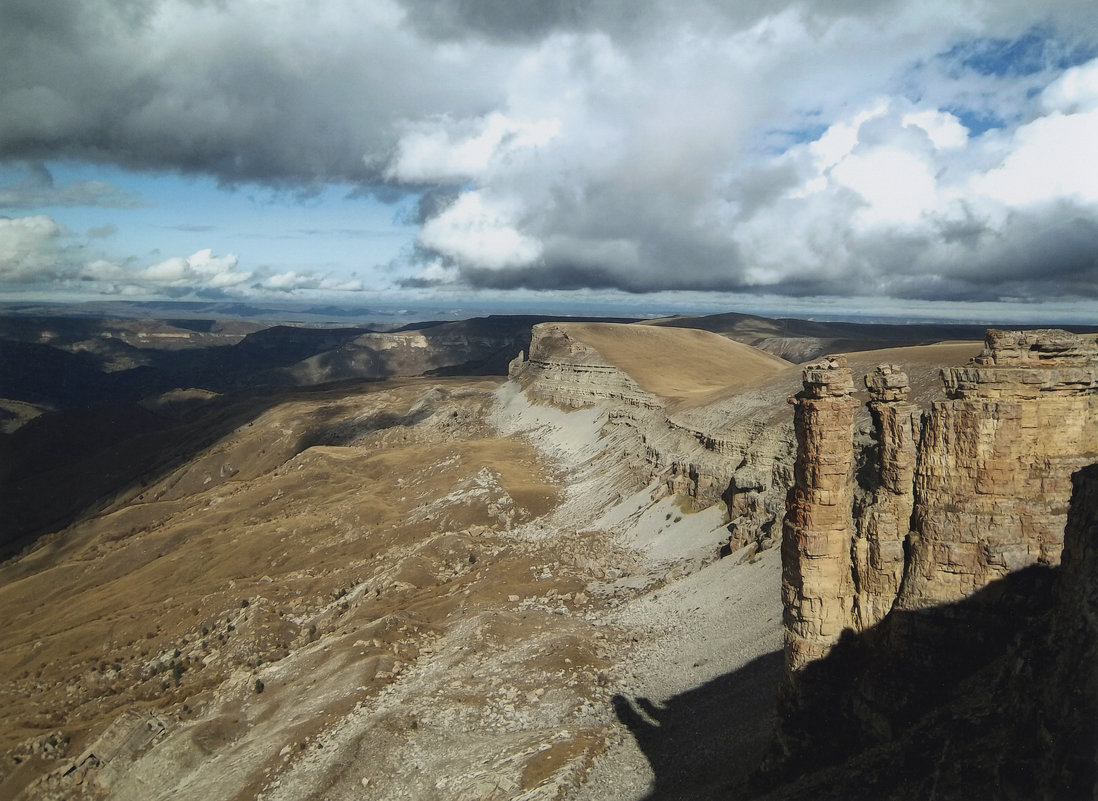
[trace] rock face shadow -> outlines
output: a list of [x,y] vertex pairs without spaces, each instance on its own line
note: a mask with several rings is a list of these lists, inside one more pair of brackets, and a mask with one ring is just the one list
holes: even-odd
[[976,594],[955,603],[921,610],[895,610],[874,628],[844,637],[826,657],[810,664],[797,676],[794,692],[785,686],[778,738],[763,770],[752,778],[752,792],[771,800],[811,798],[820,801],[936,799],[1072,799],[1097,797],[1098,694],[1094,693],[1098,648],[1089,613],[1080,614],[1077,597],[1094,598],[1094,578],[1064,580],[1064,567],[1033,566],[990,583]]
[[747,778],[757,767],[771,740],[774,729],[776,691],[782,670],[783,659],[780,651],[774,651],[752,661],[743,667],[669,699],[665,704],[659,705],[644,697],[631,698],[615,695],[612,701],[618,719],[628,727],[655,773],[654,783],[644,801],[676,801],[680,800],[747,797]]

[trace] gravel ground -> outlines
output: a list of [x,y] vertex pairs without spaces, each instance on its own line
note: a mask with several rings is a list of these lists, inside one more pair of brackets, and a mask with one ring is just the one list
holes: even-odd
[[583,476],[583,465],[606,451],[607,443],[598,439],[599,413],[591,410],[569,412],[529,404],[512,384],[497,393],[502,402],[496,422],[505,432],[526,432],[540,448],[562,460],[580,478],[573,486],[576,501],[569,507],[577,522],[594,519],[589,527],[614,533],[618,544],[637,557],[636,565],[600,589],[610,594],[626,586],[638,592],[609,611],[598,623],[632,632],[632,645],[611,670],[614,712],[610,745],[594,764],[584,783],[567,797],[576,801],[625,801],[735,797],[769,741],[773,725],[773,701],[781,664],[780,552],[775,548],[758,554],[745,550],[720,559],[716,556],[728,537],[721,505],[688,515],[655,484],[623,499],[593,518],[599,504],[606,504],[607,476]]

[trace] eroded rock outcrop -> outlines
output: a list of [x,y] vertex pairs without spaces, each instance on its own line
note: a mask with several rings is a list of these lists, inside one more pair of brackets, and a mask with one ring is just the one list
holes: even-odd
[[1098,341],[1059,330],[1018,331],[988,331],[984,350],[970,365],[941,371],[948,399],[934,403],[922,426],[919,411],[908,401],[907,376],[895,365],[883,365],[866,377],[876,438],[875,450],[856,481],[850,374],[840,356],[809,365],[803,375],[804,390],[794,399],[798,449],[794,487],[790,490],[785,527],[783,596],[785,603],[788,666],[793,671],[826,654],[845,628],[861,631],[879,622],[893,607],[912,610],[956,601],[1013,572],[1033,564],[1058,565],[1073,472],[1098,458]]
[[783,532],[783,598],[787,667],[794,671],[823,656],[852,623],[854,585],[850,559],[851,547],[854,458],[852,446],[855,409],[852,375],[844,357],[829,357],[804,368],[804,390],[793,398],[797,452]]
[[[803,391],[794,399],[798,454],[784,532],[783,565],[787,668],[776,764],[786,771],[811,772],[852,760],[842,772],[876,788],[867,797],[959,797],[965,786],[1008,786],[1014,797],[1094,796],[1098,737],[1098,675],[1093,666],[1098,647],[1098,576],[1093,555],[1098,524],[1098,467],[1081,468],[1098,461],[1098,340],[1047,329],[1027,332],[988,331],[984,351],[967,366],[941,371],[948,399],[935,402],[924,418],[907,400],[907,379],[895,365],[884,365],[866,378],[876,442],[863,452],[854,444],[849,378],[837,357],[807,367]],[[911,757],[914,742],[945,742],[936,760]],[[850,788],[826,791],[810,782],[797,789],[819,797],[845,797]],[[906,780],[915,791],[889,795]]]
[[904,544],[909,530],[914,504],[913,481],[917,457],[917,446],[922,412],[908,401],[909,388],[907,375],[896,365],[884,364],[864,378],[871,397],[868,406],[877,438],[876,459],[870,464],[875,470],[876,488],[867,505],[855,514],[857,524],[852,552],[854,581],[858,589],[853,617],[857,628],[863,629],[878,622],[886,615],[898,593],[904,569]]
[[660,407],[658,400],[644,390],[629,376],[614,365],[594,348],[571,335],[566,326],[552,323],[541,323],[532,328],[529,359],[522,363],[509,365],[509,376],[519,379],[525,388],[541,400],[566,408],[584,408],[608,401],[618,401],[627,406],[642,409],[656,409]]
[[915,486],[917,500],[911,544],[912,557],[899,603],[905,608],[916,608],[960,598],[1011,572],[1035,563],[1059,564],[1072,473],[1098,456],[1098,345],[1092,337],[1077,336],[1058,330],[1023,332],[988,331],[985,351],[969,366],[943,370],[943,379],[949,400],[935,403],[922,444]]
[[[606,425],[619,439],[621,458],[639,486],[662,480],[668,491],[690,501],[698,510],[723,501],[729,509],[734,549],[752,542],[764,547],[776,543],[791,473],[792,433],[789,421],[775,411],[772,387],[754,388],[708,405],[669,410],[667,400],[647,391],[627,372],[589,342],[586,327],[563,323],[547,323],[533,327],[529,359],[512,361],[508,374],[533,398],[565,409],[600,407],[606,409]],[[666,331],[645,327],[638,330],[650,339]],[[729,341],[729,349],[745,347]]]
[[1098,464],[1076,472],[1060,566],[1035,565],[1015,572],[954,603],[912,610],[896,609],[878,625],[858,633],[849,633],[827,656],[806,666],[798,676],[798,694],[785,699],[779,739],[765,770],[756,776],[754,791],[767,799],[923,799],[927,798],[1090,799],[1098,795]]

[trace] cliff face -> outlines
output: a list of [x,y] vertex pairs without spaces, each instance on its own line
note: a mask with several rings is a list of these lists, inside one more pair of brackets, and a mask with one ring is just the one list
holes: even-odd
[[[735,547],[755,541],[766,547],[775,542],[780,519],[784,513],[784,495],[791,479],[792,430],[787,419],[775,412],[773,396],[788,393],[787,383],[796,378],[793,370],[778,371],[778,387],[751,388],[724,400],[695,407],[671,410],[666,399],[649,392],[620,367],[583,337],[586,329],[566,324],[544,324],[533,327],[529,359],[515,359],[508,373],[532,398],[564,408],[605,407],[607,426],[619,439],[621,455],[639,487],[654,481],[662,481],[668,490],[702,508],[724,501],[728,506]],[[651,338],[675,333],[660,329],[627,327],[645,336],[641,344],[652,348]],[[728,347],[749,350],[745,346],[729,342]]]
[[[908,402],[907,377],[893,364],[866,376],[875,440],[865,448],[854,443],[850,375],[842,358],[827,359],[804,370],[804,390],[792,399],[798,450],[783,536],[783,583],[787,668],[777,762],[786,770],[811,772],[852,758],[846,770],[879,787],[866,797],[925,797],[928,792],[949,795],[984,779],[1026,797],[1055,797],[1066,788],[1091,798],[1095,773],[1098,677],[1094,670],[1098,625],[1094,535],[1098,529],[1098,467],[1081,469],[1098,460],[1098,340],[1059,331],[988,332],[984,350],[970,365],[941,371],[947,395],[923,415]],[[912,759],[908,750],[914,741],[947,743],[936,765]],[[913,791],[890,795],[889,782],[903,782],[909,768]],[[845,797],[834,788],[818,797]]]
[[879,625],[858,633],[849,633],[823,658],[807,664],[796,677],[797,692],[783,699],[780,736],[767,768],[756,776],[755,792],[769,799],[923,799],[927,798],[1080,799],[1098,796],[1098,464],[1075,472],[1060,566],[1035,565],[1012,573],[965,598],[946,604],[913,610],[895,608]]
[[1054,566],[1059,563],[1073,472],[1098,458],[1098,342],[1093,338],[1051,330],[1016,332],[991,330],[982,353],[970,365],[941,371],[948,400],[935,402],[925,419],[907,400],[907,378],[896,365],[883,365],[865,378],[877,443],[859,454],[853,442],[851,374],[840,357],[809,365],[804,372],[804,390],[793,399],[798,450],[794,485],[788,497],[783,550],[788,667],[794,672],[827,653],[844,629],[863,630],[879,622],[892,608],[913,610],[960,600],[1014,571],[1036,564]]
[[870,462],[871,469],[875,468],[876,492],[870,495],[868,501],[855,515],[857,522],[852,557],[855,584],[858,588],[853,618],[856,626],[863,629],[880,621],[887,613],[898,592],[904,569],[904,545],[914,507],[913,481],[917,460],[917,444],[921,429],[922,412],[908,401],[909,388],[907,375],[894,365],[886,364],[866,376],[865,382],[870,393],[869,410],[878,441],[875,461]]
[[851,544],[854,463],[853,440],[855,406],[851,371],[843,357],[831,357],[804,368],[804,390],[793,399],[797,451],[793,485],[790,490],[782,538],[784,623],[787,635],[787,666],[794,670],[825,655],[843,631],[851,627],[854,585],[851,564]]
[[627,406],[639,409],[659,409],[660,405],[656,398],[646,392],[631,378],[610,362],[595,349],[569,334],[566,326],[543,322],[532,329],[529,357],[524,366],[513,365],[509,371],[516,377],[525,371],[524,387],[539,399],[566,408],[585,408],[607,401],[619,401]]
[[917,608],[966,596],[993,580],[1033,563],[1056,565],[1060,559],[1072,473],[1098,456],[1098,344],[1094,339],[1056,331],[1009,332],[990,331],[985,352],[972,365],[943,371],[943,379],[949,400],[935,404],[923,442],[915,484],[917,502],[912,535],[912,560],[899,602],[903,608]]

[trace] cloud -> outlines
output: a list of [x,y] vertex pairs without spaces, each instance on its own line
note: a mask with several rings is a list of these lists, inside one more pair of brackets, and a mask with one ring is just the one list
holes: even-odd
[[[1066,295],[1098,296],[1098,195],[1095,169],[1087,154],[1098,137],[1098,118],[1087,112],[1065,114],[1058,110],[1034,118],[1007,136],[959,137],[956,121],[935,110],[907,110],[879,103],[835,124],[816,141],[794,148],[775,160],[798,166],[799,180],[779,196],[739,217],[733,234],[742,247],[746,279],[758,287],[795,288],[797,292],[840,294],[844,285],[858,287],[865,292],[896,297],[988,299]],[[1047,90],[1058,97],[1063,87],[1055,83]],[[1049,107],[1050,99],[1038,96],[1036,106]],[[1090,74],[1094,63],[1079,68],[1080,74]],[[1072,72],[1064,80],[1078,84]],[[922,143],[911,137],[921,132]]]
[[[970,67],[943,78],[944,68],[924,74],[908,70],[918,48],[936,48],[927,21],[908,6],[885,41],[907,36],[893,62],[894,86],[883,83],[856,52],[868,40],[867,18],[822,20],[789,8],[721,38],[696,35],[679,45],[666,41],[663,58],[654,62],[620,42],[598,35],[555,34],[525,58],[513,85],[543,87],[515,94],[529,118],[556,119],[560,127],[528,160],[484,159],[460,177],[475,184],[449,205],[426,214],[419,240],[427,264],[440,255],[475,285],[497,288],[617,288],[638,292],[668,289],[763,290],[795,294],[863,292],[904,296],[984,298],[1013,293],[1094,292],[1094,271],[1072,253],[1062,252],[1062,265],[1076,264],[1073,281],[1017,277],[1014,254],[1064,221],[1053,213],[1084,221],[1096,217],[1083,201],[1092,182],[1084,151],[1096,135],[1092,121],[1078,111],[1090,84],[1057,66],[1026,66],[1024,78],[1051,83],[1047,95],[1019,85],[1018,75],[989,75]],[[956,114],[974,91],[1007,95],[1003,113],[1018,120],[1014,128],[977,138]],[[814,133],[772,156],[756,151],[762,112],[778,114]],[[457,142],[439,135],[436,144],[451,142],[454,161],[472,138]],[[826,52],[816,76],[803,53]],[[1085,248],[1087,226],[1076,227],[1070,240]],[[579,103],[563,110],[552,101],[566,95]],[[1047,113],[1052,96],[1059,105],[1069,110]],[[863,105],[851,114],[849,100],[861,96]],[[914,75],[919,87],[902,87]]]
[[[671,249],[672,234],[685,228],[680,222],[669,232],[653,224],[654,240],[643,231],[599,241],[620,254],[639,253],[641,264],[616,267],[608,249],[600,253],[592,242],[586,249],[595,265],[584,265],[579,254],[560,260],[557,285],[606,285],[638,290],[672,288],[753,289],[802,295],[863,293],[907,297],[984,299],[1002,297],[1094,296],[1098,292],[1095,253],[1094,160],[1086,155],[1098,137],[1098,129],[1086,106],[1085,82],[1069,70],[1062,82],[1073,87],[1067,114],[1041,93],[1031,104],[1031,119],[1009,132],[972,138],[954,114],[903,99],[871,100],[865,108],[835,122],[813,140],[731,172],[720,198],[703,199],[697,206],[705,227]],[[646,275],[643,262],[662,252],[660,260],[676,269]],[[695,259],[679,268],[675,261],[693,244]],[[498,286],[500,279],[479,270],[473,274],[478,281]],[[519,284],[545,286],[544,276],[525,275]],[[1060,98],[1061,83],[1048,90]],[[1076,69],[1089,75],[1094,63]]]
[[269,290],[280,293],[293,294],[303,290],[321,290],[329,292],[359,292],[365,289],[361,281],[342,279],[326,274],[318,274],[311,272],[300,272],[291,270],[268,276],[256,285],[260,289]]
[[231,4],[166,0],[94,0],[73,4],[64,0],[18,1],[0,6],[0,157],[7,159],[73,158],[137,169],[167,169],[192,174],[210,174],[229,184],[250,181],[301,187],[331,180],[368,181],[379,178],[385,158],[396,142],[396,125],[445,112],[462,118],[476,113],[498,90],[495,77],[509,65],[494,48],[453,53],[451,57],[431,55],[404,20],[404,10],[391,0],[368,3],[335,0],[321,8],[303,0],[274,4],[251,0]]
[[542,252],[542,246],[537,240],[521,233],[517,228],[517,203],[503,198],[494,198],[481,191],[470,191],[462,194],[448,207],[438,215],[426,221],[419,235],[419,242],[426,248],[462,263],[473,264],[489,270],[497,270],[530,265],[538,260]]
[[413,276],[398,280],[398,286],[403,288],[418,289],[453,286],[458,284],[460,277],[460,272],[455,266],[436,261],[430,263],[423,269]]
[[21,284],[50,279],[63,275],[66,271],[61,255],[63,251],[62,238],[65,230],[46,214],[17,218],[0,217],[0,283]]
[[400,138],[395,156],[386,167],[385,176],[390,179],[410,183],[443,183],[482,178],[513,161],[522,153],[546,145],[560,134],[560,120],[514,121],[499,113],[493,113],[481,119],[454,124],[450,120],[432,121],[409,126],[410,130]]
[[[0,292],[21,294],[46,292],[84,297],[99,295],[135,297],[243,297],[262,293],[283,295],[317,291],[332,294],[361,292],[366,288],[360,279],[339,276],[331,272],[293,271],[273,272],[269,269],[242,269],[237,254],[219,255],[207,247],[185,257],[171,257],[145,265],[132,258],[120,260],[93,248],[95,241],[113,235],[111,230],[91,229],[84,239],[74,236],[47,214],[15,218],[0,217]],[[437,278],[444,273],[425,271],[427,278]]]
[[[0,161],[68,159],[218,178],[225,185],[256,182],[307,193],[328,182],[349,182],[377,198],[420,192],[417,246],[402,270],[405,285],[552,289],[705,290],[975,298],[1094,295],[1095,163],[1089,143],[1098,139],[1098,6],[1083,0],[1051,0],[1038,6],[1018,0],[726,3],[709,0],[638,4],[621,0],[552,0],[536,4],[489,0],[334,0],[330,3],[178,0],[15,1],[0,6]],[[291,291],[362,283],[298,270],[245,270],[209,253],[124,271],[142,287]],[[102,204],[121,201],[105,187],[28,182],[1,189],[25,204],[35,191]],[[21,232],[23,253],[65,246],[64,235]],[[17,268],[26,275],[49,272],[44,258]]]
[[0,217],[0,290],[17,291],[79,292],[85,294],[104,294],[153,295],[158,293],[185,294],[243,288],[256,273],[238,269],[237,255],[216,256],[210,249],[203,249],[188,257],[175,257],[142,267],[129,260],[116,260],[91,248],[92,241],[110,235],[110,231],[92,229],[84,240],[74,236],[48,215],[35,215],[17,218]]
[[175,287],[184,287],[195,286],[214,289],[222,289],[239,285],[246,282],[252,277],[253,273],[237,271],[238,259],[237,255],[214,256],[211,249],[203,249],[186,258],[177,257],[168,259],[148,267],[134,275],[135,282],[146,284]]

